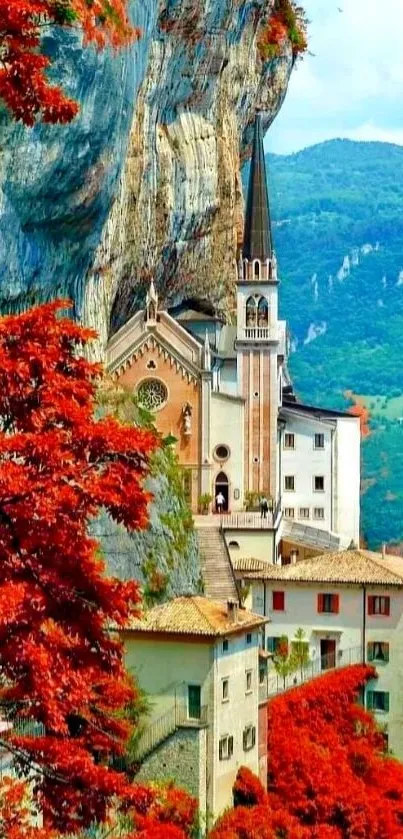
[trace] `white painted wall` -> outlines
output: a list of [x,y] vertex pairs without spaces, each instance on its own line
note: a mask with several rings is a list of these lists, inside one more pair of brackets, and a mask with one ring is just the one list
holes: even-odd
[[[243,429],[244,417],[244,404],[241,399],[227,398],[224,394],[212,392],[211,397],[211,429],[210,434],[212,473],[212,494],[214,498],[214,484],[216,476],[220,471],[224,471],[229,480],[229,499],[231,511],[243,509],[244,467]],[[224,444],[230,448],[230,458],[221,465],[214,457],[214,450],[219,444]],[[238,501],[234,497],[234,492],[237,488],[239,492]]]
[[[295,508],[295,521],[340,535],[342,546],[348,546],[352,539],[359,546],[360,508],[360,434],[359,419],[354,417],[338,417],[321,420],[315,417],[302,416],[285,409],[286,427],[282,434],[281,455],[281,487],[283,508]],[[314,491],[314,478],[323,474],[325,482],[325,492]],[[295,492],[285,490],[285,479],[286,475],[295,475]],[[295,437],[295,450],[285,448],[285,437],[286,433],[293,433]],[[315,433],[324,433],[324,449],[314,449]],[[314,509],[324,507],[324,519],[314,518]],[[301,516],[301,508],[309,508],[309,520]]]
[[334,506],[335,516],[335,530],[348,540],[353,539],[358,548],[360,533],[360,423],[358,417],[337,418],[337,430],[335,442],[335,467],[336,473]]
[[[281,483],[282,509],[294,508],[296,521],[328,531],[332,530],[332,516],[331,512],[332,498],[332,435],[335,431],[330,424],[308,418],[296,416],[286,412],[286,427],[282,434],[281,455]],[[314,476],[324,476],[324,492],[314,491]],[[324,443],[324,449],[314,449],[315,433],[323,433],[325,438]],[[285,436],[288,432],[295,435],[295,449],[285,449]],[[289,491],[285,490],[285,477],[294,475],[295,491]],[[314,508],[324,508],[324,519],[314,519]],[[309,508],[310,514],[309,519],[302,519],[300,515],[301,508]]]
[[239,395],[238,390],[238,381],[236,360],[227,360],[229,361],[224,361],[219,371],[218,384],[218,388],[221,393],[229,394],[235,396]]
[[261,560],[269,563],[273,563],[274,549],[273,543],[275,538],[274,532],[267,530],[225,530],[225,536],[226,542],[229,549],[230,556],[232,560],[243,558],[252,558]]
[[[294,638],[297,630],[302,627],[309,642],[311,660],[320,660],[320,640],[328,638],[336,640],[336,659],[340,650],[343,654],[342,660],[349,661],[345,651],[352,650],[352,662],[362,648],[363,638],[363,587],[322,584],[306,584],[251,581],[251,588],[246,605],[255,612],[266,615],[271,621],[265,628],[266,638],[286,635],[291,642]],[[367,689],[389,692],[390,708],[389,713],[376,712],[375,716],[380,725],[388,728],[390,748],[399,759],[403,760],[403,590],[396,588],[383,589],[366,587],[366,604],[369,595],[390,595],[391,616],[366,615],[366,649],[368,642],[381,641],[389,643],[389,663],[375,663],[378,675],[377,680],[368,684]],[[339,593],[339,614],[321,614],[317,612],[317,597],[319,593]],[[285,591],[285,611],[272,611],[272,591]]]
[[[258,663],[259,633],[255,630],[252,634],[252,642],[248,645],[246,633],[229,637],[229,652],[223,652],[222,641],[218,642],[215,649],[215,712],[216,728],[214,734],[214,765],[213,770],[215,779],[213,809],[215,817],[232,803],[232,788],[239,767],[243,765],[247,766],[258,775],[259,762],[258,757],[258,705],[259,687]],[[219,739],[227,734],[234,737],[234,753],[230,760],[219,760]],[[247,751],[243,750],[243,731],[248,724],[256,727],[256,742],[254,748]],[[229,700],[222,702],[222,681],[225,677],[229,679]],[[252,693],[246,693],[246,670],[252,670]]]

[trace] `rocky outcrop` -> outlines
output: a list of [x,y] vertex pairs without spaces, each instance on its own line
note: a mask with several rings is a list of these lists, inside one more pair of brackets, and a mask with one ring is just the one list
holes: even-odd
[[131,0],[132,18],[142,29],[142,39],[130,49],[117,54],[82,48],[78,34],[55,31],[47,36],[46,47],[54,57],[55,73],[70,94],[81,100],[81,114],[69,128],[38,126],[30,130],[9,123],[4,115],[0,130],[0,261],[1,307],[4,312],[59,295],[73,298],[77,315],[98,328],[103,347],[111,324],[113,330],[135,310],[151,274],[155,275],[162,301],[169,302],[189,293],[206,294],[230,307],[235,268],[236,247],[242,224],[241,166],[248,153],[255,108],[263,109],[265,125],[269,126],[283,101],[292,64],[292,46],[286,41],[278,58],[263,62],[257,48],[258,33],[272,14],[275,0],[161,0]]

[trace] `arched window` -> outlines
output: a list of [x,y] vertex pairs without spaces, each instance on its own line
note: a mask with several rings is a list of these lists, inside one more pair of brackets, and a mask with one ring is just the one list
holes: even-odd
[[258,327],[268,327],[268,303],[266,298],[262,297],[258,301],[257,313]]
[[232,549],[239,549],[240,547],[238,542],[236,541],[230,541],[229,544],[229,548]]
[[260,277],[260,264],[258,260],[255,260],[254,265],[254,277],[259,279]]
[[256,301],[254,297],[250,296],[246,302],[246,326],[251,327],[256,326],[257,320],[257,316]]

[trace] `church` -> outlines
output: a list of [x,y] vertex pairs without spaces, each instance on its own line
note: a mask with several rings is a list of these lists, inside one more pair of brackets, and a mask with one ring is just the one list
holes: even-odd
[[183,472],[184,489],[192,511],[218,517],[225,531],[228,550],[240,550],[246,556],[258,555],[248,539],[242,547],[241,533],[261,530],[271,534],[270,549],[264,540],[264,558],[276,563],[359,544],[360,506],[360,421],[349,414],[304,404],[295,397],[287,365],[289,345],[286,321],[279,319],[279,276],[272,235],[261,121],[256,115],[245,217],[243,243],[236,274],[236,322],[230,323],[205,300],[188,299],[168,311],[160,309],[156,288],[151,280],[144,310],[138,311],[108,342],[107,366],[115,381],[135,393],[140,403],[152,412],[159,432],[176,437],[176,449]]

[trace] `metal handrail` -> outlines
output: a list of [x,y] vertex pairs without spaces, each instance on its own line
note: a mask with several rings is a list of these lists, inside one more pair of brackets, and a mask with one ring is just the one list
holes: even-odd
[[362,663],[362,647],[353,647],[313,659],[304,667],[296,669],[285,676],[282,676],[277,673],[269,673],[267,680],[267,693],[269,697],[286,692],[307,682],[320,675],[331,670],[349,666],[353,664]]
[[208,718],[208,710],[207,706],[201,706],[200,711],[200,715],[196,717],[190,717],[187,708],[176,703],[163,714],[152,722],[142,731],[136,744],[136,758],[139,760],[143,759],[179,728],[184,727],[197,727],[206,725]]

